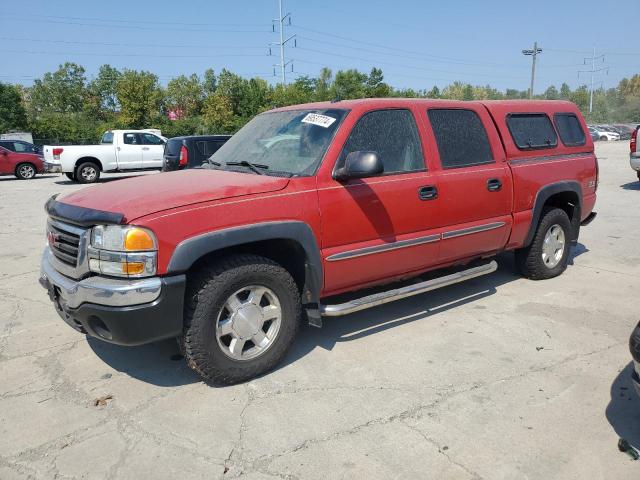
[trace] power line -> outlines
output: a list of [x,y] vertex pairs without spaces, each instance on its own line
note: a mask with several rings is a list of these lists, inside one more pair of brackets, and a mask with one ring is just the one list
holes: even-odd
[[118,54],[114,53],[105,53],[105,54],[89,52],[61,52],[41,51],[19,50],[6,50],[2,49],[0,52],[5,53],[12,53],[38,55],[57,55],[80,56],[107,57],[142,57],[165,58],[208,58],[231,57],[264,57],[264,55],[258,54],[225,54],[203,55],[187,55],[183,54],[163,55],[144,53]]

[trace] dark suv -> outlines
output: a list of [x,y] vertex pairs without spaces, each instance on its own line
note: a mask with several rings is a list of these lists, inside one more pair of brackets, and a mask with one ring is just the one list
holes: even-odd
[[200,166],[224,144],[232,136],[228,135],[205,135],[201,136],[186,136],[170,138],[165,145],[163,165],[162,171],[170,171],[193,168]]

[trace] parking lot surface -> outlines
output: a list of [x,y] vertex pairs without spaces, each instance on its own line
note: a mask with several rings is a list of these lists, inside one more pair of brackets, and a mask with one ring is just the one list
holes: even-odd
[[[567,271],[555,280],[527,281],[514,273],[512,254],[500,255],[498,273],[346,317],[327,318],[323,329],[303,328],[293,350],[277,370],[243,385],[220,388],[208,386],[186,367],[173,340],[136,348],[119,347],[81,336],[62,322],[37,281],[41,254],[45,244],[43,203],[53,194],[83,188],[58,175],[41,176],[29,182],[0,177],[0,478],[181,478],[306,479],[353,478],[552,479],[639,478],[640,465],[616,449],[619,436],[640,446],[640,402],[630,384],[629,334],[640,318],[640,185],[628,163],[628,142],[597,144],[600,172],[596,220],[583,230]],[[123,176],[104,175],[104,183]]]

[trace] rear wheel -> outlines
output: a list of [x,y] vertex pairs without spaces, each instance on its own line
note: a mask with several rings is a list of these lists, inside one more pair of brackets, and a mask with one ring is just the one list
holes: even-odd
[[35,166],[29,163],[24,163],[17,165],[15,172],[16,177],[21,180],[28,180],[34,178],[37,172]]
[[100,175],[100,168],[96,163],[88,161],[80,164],[77,168],[75,172],[75,180],[79,182],[84,184],[91,183],[95,183],[99,179]]
[[606,136],[601,136],[600,139],[602,141],[608,141],[608,137]]
[[533,280],[548,279],[559,275],[566,269],[570,248],[570,243],[572,227],[569,218],[564,210],[557,208],[551,208],[545,210],[538,226],[536,233],[530,246],[520,249],[515,252],[517,267],[524,276]]
[[299,328],[301,313],[300,293],[289,272],[273,261],[256,255],[236,255],[227,258],[219,263],[205,267],[193,275],[190,281],[185,302],[185,330],[181,339],[183,351],[190,367],[206,379],[219,384],[231,384],[245,381],[270,370],[277,365],[293,342]]

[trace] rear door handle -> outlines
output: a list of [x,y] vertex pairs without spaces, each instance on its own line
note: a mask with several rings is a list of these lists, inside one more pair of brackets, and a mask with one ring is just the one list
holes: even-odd
[[149,147],[144,147],[141,149],[145,151],[149,150]]
[[420,200],[432,200],[436,199],[438,195],[438,191],[436,186],[429,185],[431,186],[424,186],[420,187],[418,191]]
[[500,191],[502,186],[502,182],[498,179],[495,178],[487,180],[487,187],[488,191]]

